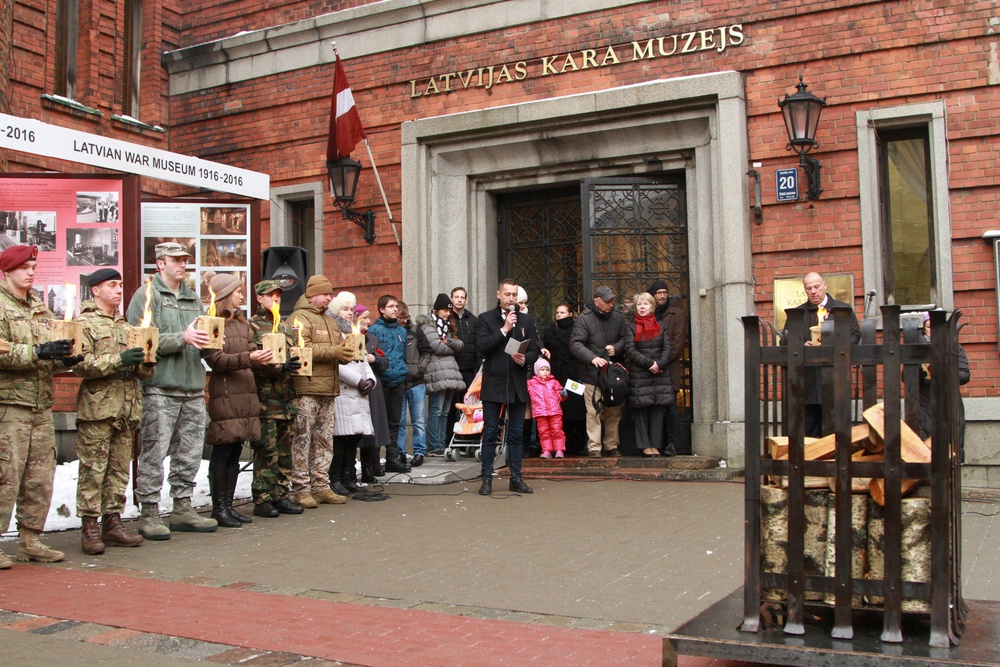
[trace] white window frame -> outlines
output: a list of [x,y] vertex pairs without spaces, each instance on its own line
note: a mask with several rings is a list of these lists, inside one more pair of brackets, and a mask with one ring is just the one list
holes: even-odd
[[316,251],[307,260],[308,275],[323,274],[324,245],[323,232],[323,181],[318,181],[272,188],[270,196],[270,246],[289,246],[293,237],[292,227],[295,223],[287,213],[286,203],[312,197],[315,211],[314,230],[314,247]]
[[884,276],[879,189],[878,150],[876,137],[877,131],[922,126],[928,128],[930,158],[933,223],[933,234],[935,246],[935,285],[932,291],[933,306],[950,311],[954,309],[954,292],[950,206],[948,183],[948,150],[946,128],[946,106],[944,100],[924,103],[865,110],[856,112],[856,125],[858,146],[860,214],[865,292],[876,290],[875,305],[880,306],[886,302],[883,292]]

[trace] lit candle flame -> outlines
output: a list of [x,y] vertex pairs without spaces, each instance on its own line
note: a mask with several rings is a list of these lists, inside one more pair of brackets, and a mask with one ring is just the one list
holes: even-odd
[[297,347],[303,348],[305,345],[304,340],[301,333],[302,329],[302,323],[296,318],[293,324],[293,328],[297,334],[297,340],[298,342]]
[[817,310],[818,324],[822,324],[825,320],[827,318],[828,312],[824,307],[819,307]]
[[143,317],[139,326],[142,328],[147,328],[151,327],[152,321],[152,312],[150,307],[151,301],[151,292],[152,276],[149,276],[146,281],[145,296],[145,300],[143,313]]
[[75,285],[67,282],[66,287],[66,295],[64,321],[70,321],[72,318],[74,310]]
[[352,325],[351,323],[352,334],[357,336],[361,334],[360,324],[358,318],[352,318]]
[[280,298],[276,297],[272,300],[272,304],[270,310],[273,316],[272,333],[277,334],[280,322]]
[[209,290],[211,298],[209,306],[207,310],[207,316],[212,317],[216,317],[216,294],[213,289],[209,285]]

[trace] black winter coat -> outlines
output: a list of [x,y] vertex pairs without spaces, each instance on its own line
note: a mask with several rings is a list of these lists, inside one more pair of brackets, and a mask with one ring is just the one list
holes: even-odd
[[[567,379],[579,381],[579,365],[569,349],[570,339],[573,327],[561,328],[554,321],[544,332],[542,346],[550,351],[550,363],[554,377],[564,386]],[[571,392],[562,405],[564,420],[581,420],[586,418],[586,412],[582,397]]]
[[462,341],[463,345],[462,349],[455,354],[455,359],[458,364],[459,370],[465,373],[478,371],[482,355],[477,351],[476,342],[478,318],[465,308],[461,319],[453,314],[452,319],[456,326],[457,332],[455,337]]
[[590,302],[576,320],[571,335],[570,349],[577,361],[581,381],[594,386],[597,380],[597,370],[592,364],[594,357],[609,358],[605,346],[614,345],[614,358],[624,354],[624,342],[625,322],[621,312],[614,310],[607,314],[600,313]]
[[[807,367],[805,382],[806,388],[805,405],[822,404],[821,369],[816,367]],[[855,313],[853,306],[828,296],[825,308],[830,312],[829,318],[833,316],[832,309],[839,307],[850,308],[850,319],[851,341],[852,345],[859,345],[861,338],[861,329]],[[818,307],[808,301],[794,308],[807,310],[805,335],[808,342],[810,336],[809,327],[816,326],[818,322]],[[782,343],[785,344],[787,340],[787,328],[782,334]]]
[[[930,412],[931,394],[931,381],[921,369],[919,381],[920,415],[920,436],[923,440],[930,436],[933,425]],[[963,347],[958,345],[958,385],[966,385],[971,379],[971,373],[967,357]],[[959,395],[958,403],[960,407],[959,414],[959,425],[961,436],[959,447],[964,452],[965,417],[964,404]],[[923,337],[924,342],[928,340]]]
[[[671,352],[670,336],[665,327],[660,327],[660,335],[646,341],[635,340],[636,326],[633,321],[626,325],[624,348],[629,364],[629,404],[635,408],[646,408],[656,406],[669,406],[675,404],[675,393],[669,370],[669,360]],[[655,361],[662,372],[653,374],[649,369]]]
[[[526,404],[529,400],[527,388],[527,369],[532,368],[540,353],[537,331],[533,319],[527,314],[519,312],[516,325],[508,335],[501,332],[505,314],[498,308],[479,314],[476,332],[476,348],[483,356],[483,370],[481,400],[504,403],[522,402]],[[531,341],[525,353],[525,365],[519,365],[514,362],[512,356],[506,353],[505,346],[510,338]]]

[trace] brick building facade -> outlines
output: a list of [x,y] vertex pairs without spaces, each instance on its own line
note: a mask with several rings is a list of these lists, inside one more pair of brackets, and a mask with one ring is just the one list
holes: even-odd
[[[417,313],[454,285],[468,285],[473,310],[490,308],[496,279],[506,272],[525,283],[540,319],[547,319],[558,301],[585,302],[597,280],[613,281],[623,295],[662,271],[691,317],[687,357],[688,418],[694,451],[742,462],[742,314],[774,318],[774,282],[812,270],[853,275],[854,302],[860,315],[870,289],[875,302],[960,309],[967,325],[961,332],[974,377],[964,390],[968,420],[966,483],[1000,487],[1000,369],[996,277],[988,211],[999,196],[996,124],[1000,114],[1000,17],[993,2],[925,0],[753,3],[618,0],[520,3],[491,0],[347,2],[123,2],[17,0],[0,38],[0,61],[12,55],[1,85],[3,111],[268,173],[272,184],[260,231],[263,246],[300,245],[312,248],[311,267],[369,304],[384,292],[400,293]],[[341,53],[397,227],[392,229],[371,169],[363,170],[354,209],[375,209],[377,240],[371,247],[331,202],[324,163],[333,73],[332,40]],[[777,101],[794,90],[799,77],[825,102],[812,156],[822,162],[821,198],[776,201],[776,170],[796,167]],[[57,92],[57,13],[68,3],[80,11],[76,94],[68,96],[101,116],[44,95]],[[128,59],[123,26],[131,6],[141,5],[138,112],[128,114],[122,64]],[[89,171],[77,165],[6,153],[0,163],[5,170]],[[628,209],[633,227],[602,235],[610,213]],[[192,196],[191,190],[145,179],[148,194]],[[915,205],[926,222],[917,235],[907,225]],[[650,232],[647,208],[671,223]],[[371,165],[360,145],[354,156]],[[892,189],[911,192],[896,202]]]

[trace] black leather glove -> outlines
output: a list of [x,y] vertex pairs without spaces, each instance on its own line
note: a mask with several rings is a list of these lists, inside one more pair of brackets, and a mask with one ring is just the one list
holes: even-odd
[[50,360],[63,358],[68,356],[72,353],[73,343],[70,339],[63,339],[44,343],[37,345],[35,349],[38,358],[42,360]]
[[127,367],[131,366],[135,366],[143,362],[145,355],[143,348],[139,347],[123,350],[120,355],[123,366]]
[[371,392],[375,386],[375,381],[369,378],[368,378],[361,382],[358,386],[359,393],[363,396],[367,396]]
[[60,360],[65,367],[71,367],[76,365],[84,360],[85,356],[83,354],[62,358]]
[[292,356],[285,361],[282,365],[282,369],[284,373],[294,373],[298,371],[301,367],[301,363],[298,356]]

